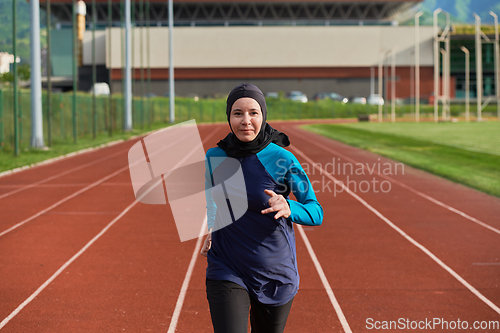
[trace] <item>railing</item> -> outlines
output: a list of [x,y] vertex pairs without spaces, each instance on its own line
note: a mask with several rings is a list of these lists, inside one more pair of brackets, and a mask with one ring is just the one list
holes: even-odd
[[[356,118],[360,115],[378,115],[378,106],[336,102],[329,100],[311,101],[307,103],[302,103],[284,99],[267,99],[268,120]],[[76,101],[76,139],[84,137],[92,138],[95,133],[122,133],[124,126],[124,101],[122,95],[113,95],[110,109],[109,96],[97,96],[95,114],[92,109],[92,95],[85,93],[78,93]],[[47,109],[47,95],[45,90],[42,95],[42,104],[44,139],[46,146],[50,128],[51,145],[62,143],[73,143],[72,93],[51,93],[52,108],[49,127],[49,119]],[[176,98],[175,105],[175,121],[180,122],[193,119],[200,123],[226,122],[225,105],[225,99],[201,99],[196,101],[191,98]],[[168,125],[170,121],[169,116],[169,99],[164,97],[141,98],[135,97],[132,104],[132,112],[133,128],[140,131],[149,129],[155,124],[157,129],[162,124]],[[0,149],[14,149],[13,90],[3,89],[0,93]],[[18,92],[19,104],[19,150],[29,148],[31,131],[31,116],[30,112],[31,100],[29,90],[22,90]],[[414,107],[410,105],[398,105],[395,112],[398,117],[413,117]],[[432,118],[434,113],[433,106],[422,105],[420,113],[422,118]],[[451,105],[451,116],[456,117],[464,112],[464,105]],[[384,107],[384,121],[389,121],[391,111],[390,104],[386,103]],[[475,112],[474,105],[471,105],[471,115]],[[490,109],[496,112],[496,106]]]

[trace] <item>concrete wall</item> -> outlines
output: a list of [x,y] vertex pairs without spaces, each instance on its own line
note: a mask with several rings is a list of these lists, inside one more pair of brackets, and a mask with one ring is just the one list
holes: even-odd
[[[409,66],[414,64],[414,27],[370,26],[322,26],[232,27],[175,27],[174,32],[174,67],[179,68],[298,67],[367,67],[377,65],[380,57],[394,46],[397,51],[396,60],[397,66]],[[121,50],[122,32],[120,28],[112,28],[111,46],[112,59],[110,64],[106,55],[110,48],[110,44],[104,31],[96,32],[96,60],[98,64],[105,64],[109,68],[120,68],[122,64],[122,54]],[[150,67],[155,68],[168,68],[168,27],[150,27]],[[147,67],[147,29],[134,28],[133,67],[141,67],[141,49],[143,66]],[[421,27],[420,34],[421,66],[433,66],[432,41],[432,27]],[[91,64],[91,31],[86,31],[84,41],[84,64]]]
[[[322,78],[288,79],[281,78],[271,79],[223,79],[191,80],[175,79],[176,96],[187,96],[194,93],[202,97],[225,97],[233,87],[243,82],[255,84],[265,93],[270,92],[287,92],[297,90],[304,92],[311,99],[317,92],[335,92],[347,97],[353,96],[368,97],[370,93],[370,77],[364,78]],[[396,70],[396,98],[404,98],[414,97],[414,81],[410,71],[415,68],[403,67]],[[430,96],[433,90],[433,67],[422,67],[421,72],[421,98],[426,99]],[[169,91],[168,80],[152,80],[151,85],[151,91],[158,96],[162,96]],[[391,95],[390,78],[384,81],[383,91],[385,99],[390,99]],[[139,96],[141,90],[140,81],[136,80],[133,85],[133,94]],[[113,91],[122,91],[122,80],[113,80]],[[452,77],[451,88],[451,96],[455,96],[454,81]],[[378,94],[378,80],[376,77],[374,91]]]
[[[102,65],[106,63],[105,61],[106,53],[107,55],[106,42],[107,36],[106,31],[102,30],[96,30],[95,33],[95,59],[97,65]],[[92,65],[92,31],[85,31],[83,40],[82,41],[82,61],[83,65]],[[117,53],[120,52],[118,47]]]
[[[388,66],[391,62],[389,51],[396,47],[397,98],[406,98],[412,96],[409,70],[414,64],[414,27],[371,26],[340,26],[232,27],[176,27],[174,31],[174,63],[176,70],[176,94],[181,96],[194,93],[203,96],[224,95],[240,82],[251,82],[260,87],[264,92],[301,90],[311,97],[316,93],[333,91],[346,96],[368,96],[370,91],[370,67],[376,67],[380,59],[387,57],[384,62]],[[168,92],[168,27],[150,27],[149,50],[153,78],[151,91],[160,96]],[[96,62],[115,69],[114,91],[119,91],[121,84],[120,79],[123,54],[121,50],[122,32],[119,28],[112,28],[111,44],[104,31],[96,32]],[[433,56],[432,27],[420,27],[420,61],[422,68],[422,96],[430,93],[427,82],[432,76]],[[133,66],[137,69],[142,65],[147,68],[148,41],[146,29],[134,28]],[[86,32],[84,43],[84,64],[91,65],[91,32]],[[134,94],[139,95],[138,85],[134,85]],[[112,58],[110,63],[106,56],[110,49]],[[256,72],[267,74],[258,76]],[[376,81],[375,93],[378,86]],[[321,75],[321,71],[328,74]]]

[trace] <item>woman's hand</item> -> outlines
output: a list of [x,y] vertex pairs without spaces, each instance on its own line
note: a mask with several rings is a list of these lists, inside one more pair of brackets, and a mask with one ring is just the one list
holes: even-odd
[[273,212],[277,212],[273,218],[277,219],[283,216],[283,217],[288,218],[291,214],[290,208],[288,203],[285,198],[281,195],[279,195],[272,191],[267,189],[263,191],[270,196],[268,203],[270,207],[261,211],[262,214],[265,214]]
[[211,244],[212,230],[209,230],[209,234],[207,236],[201,249],[200,253],[202,256],[207,257],[207,254],[210,248],[211,248]]

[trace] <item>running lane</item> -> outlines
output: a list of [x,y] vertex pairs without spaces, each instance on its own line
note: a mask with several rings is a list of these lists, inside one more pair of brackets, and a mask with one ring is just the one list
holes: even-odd
[[[403,174],[391,174],[383,178],[376,174],[324,173],[307,169],[325,211],[325,220],[321,227],[304,229],[343,313],[353,332],[366,331],[369,320],[387,321],[401,318],[419,321],[436,318],[452,321],[500,321],[500,315],[441,265],[399,233],[394,227],[399,228],[475,289],[495,306],[500,305],[499,280],[499,234],[416,193],[423,193],[487,225],[498,228],[499,200],[405,166]],[[137,204],[126,213],[5,325],[1,332],[113,332],[117,331],[164,332],[168,330],[197,240],[180,243],[168,205],[156,206]],[[1,321],[31,295],[66,262],[134,201],[127,169],[0,238],[0,263],[3,273],[0,277]],[[287,324],[286,332],[340,332],[344,330],[302,238],[297,230],[296,235],[301,286]],[[27,212],[21,195],[3,207],[11,215],[3,228],[10,226],[82,188],[127,165],[126,152],[134,142],[125,143],[86,154],[77,165],[99,158],[124,150],[123,154],[68,175],[39,186],[39,204]],[[324,167],[335,158],[341,163],[388,163],[395,168],[394,162],[367,152],[296,129],[297,122],[272,123],[289,135],[292,143],[290,149],[304,165]],[[205,258],[197,255],[177,326],[177,332],[212,332],[204,285]],[[45,175],[36,175],[36,168],[0,179],[0,185],[11,186],[26,185],[63,172],[76,165],[70,163],[76,156],[53,164],[59,172],[44,171]],[[355,192],[366,205],[344,191],[335,192],[331,176],[348,183],[348,175],[351,187],[376,181],[378,185],[392,177],[390,190],[385,193],[372,187],[365,193],[358,188]],[[227,124],[198,126],[206,149],[213,147],[227,132]],[[28,182],[21,175],[31,171]],[[62,189],[79,184],[67,192]],[[379,217],[365,205],[375,209]],[[64,161],[65,167],[55,166]]]
[[[104,174],[126,168],[97,186],[69,200],[0,238],[0,263],[3,273],[0,277],[2,299],[0,311],[3,320],[25,301],[30,301],[5,326],[2,331],[11,332],[29,331],[44,332],[98,331],[103,332],[126,329],[134,332],[151,330],[160,331],[168,326],[178,292],[193,246],[193,241],[180,243],[168,205],[157,206],[136,204],[68,266],[64,269],[33,299],[28,298],[106,226],[135,201],[128,171],[127,150],[135,142],[127,142],[122,153],[106,163],[95,164],[85,172],[90,180],[79,174],[79,181],[86,183],[96,180],[96,174]],[[213,129],[200,126],[201,138],[213,135]],[[59,178],[56,183],[72,182],[76,179]],[[87,160],[92,160],[92,153],[88,153]],[[19,214],[23,210],[18,206]],[[33,177],[35,181],[41,178]]]
[[138,140],[132,140],[105,148],[83,153],[75,156],[32,168],[10,175],[0,177],[0,225],[0,233],[31,217],[61,200],[112,173],[118,170],[118,166],[126,166],[128,148]]
[[[353,331],[362,331],[374,327],[370,324],[379,321],[420,321],[438,319],[442,321],[467,321],[469,328],[476,321],[500,321],[499,305],[500,301],[500,235],[417,194],[412,189],[445,203],[495,228],[499,227],[500,200],[406,166],[403,173],[397,163],[373,154],[282,124],[276,124],[277,129],[287,130],[293,144],[290,150],[309,168],[311,180],[315,181],[318,198],[325,209],[325,220],[321,229],[310,229],[307,233]],[[335,178],[345,183],[359,198],[352,196],[333,182]],[[366,170],[374,165],[388,176],[382,177]],[[365,164],[365,172],[360,172],[360,164]],[[385,180],[383,191],[380,187]]]

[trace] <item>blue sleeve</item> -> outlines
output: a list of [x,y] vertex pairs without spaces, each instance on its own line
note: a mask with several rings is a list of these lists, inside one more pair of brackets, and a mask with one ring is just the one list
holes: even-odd
[[209,230],[214,226],[217,206],[213,200],[211,193],[211,189],[213,186],[212,175],[212,171],[209,159],[209,152],[207,152],[205,160],[205,195],[206,199],[207,217],[207,226]]
[[222,149],[216,147],[208,150],[205,157],[205,191],[207,214],[207,225],[209,230],[214,226],[217,209],[217,207],[212,197],[213,177],[213,171],[228,157]]
[[290,218],[292,222],[304,225],[316,226],[321,224],[323,220],[323,210],[317,199],[310,181],[297,159],[290,152],[291,158],[291,163],[285,175],[284,181],[298,201],[287,199],[291,212]]

